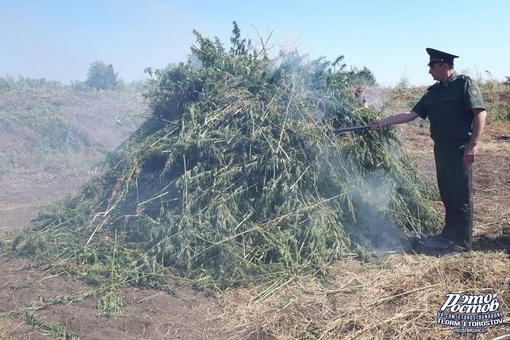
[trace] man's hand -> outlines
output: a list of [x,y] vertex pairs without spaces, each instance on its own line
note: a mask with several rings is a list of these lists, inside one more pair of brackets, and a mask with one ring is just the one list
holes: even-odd
[[468,145],[465,150],[464,152],[463,159],[464,164],[473,164],[474,162],[477,151],[476,146],[472,146]]
[[378,131],[382,129],[385,126],[383,121],[381,120],[376,120],[367,124],[370,128],[370,130],[373,130]]

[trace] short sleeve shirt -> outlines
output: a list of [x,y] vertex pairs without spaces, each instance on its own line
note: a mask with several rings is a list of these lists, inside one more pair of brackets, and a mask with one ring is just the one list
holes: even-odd
[[424,119],[428,118],[430,122],[430,130],[431,136],[434,141],[461,140],[469,140],[472,131],[473,115],[473,108],[485,109],[484,103],[478,85],[467,76],[459,75],[455,72],[443,82],[439,82],[428,88],[425,94],[411,110]]

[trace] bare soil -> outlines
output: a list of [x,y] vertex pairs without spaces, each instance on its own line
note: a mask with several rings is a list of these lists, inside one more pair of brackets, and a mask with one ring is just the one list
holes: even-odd
[[[161,292],[125,287],[117,293],[126,303],[121,317],[101,318],[95,306],[97,302],[93,295],[80,301],[69,301],[40,307],[34,311],[47,322],[65,327],[83,339],[272,339],[276,327],[291,328],[310,320],[325,308],[327,300],[336,308],[328,310],[338,314],[368,292],[353,289],[332,294],[318,294],[324,287],[309,285],[306,292],[272,308],[257,308],[252,302],[254,291],[232,290],[221,296],[207,296],[188,287],[179,288],[174,295]],[[476,161],[474,175],[475,205],[475,256],[483,256],[484,251],[508,251],[510,242],[510,124],[487,125]],[[53,336],[43,334],[40,329],[29,326],[25,322],[29,314],[23,308],[43,299],[85,294],[93,289],[65,273],[49,274],[44,265],[30,260],[1,256],[0,261],[0,313],[17,309],[17,313],[0,318],[0,339],[53,339]],[[95,173],[66,169],[54,173],[30,171],[1,175],[0,183],[0,237],[12,237],[48,204],[73,192]],[[340,285],[356,287],[362,280],[372,280],[371,289],[379,289],[378,293],[395,288],[394,275],[399,275],[398,270],[378,271],[366,271],[359,261],[349,261],[333,267],[332,276]],[[426,128],[410,124],[397,127],[424,176],[434,177],[432,145]],[[452,330],[444,327],[435,333],[416,335],[415,339],[453,336]],[[427,260],[410,258],[406,255],[395,255],[388,262],[405,264]],[[510,333],[510,328],[507,322],[488,333],[492,338]],[[397,318],[402,309],[389,300],[384,309],[391,317]],[[353,318],[344,326],[354,331],[363,327],[364,320]],[[507,282],[502,291],[505,306],[510,305],[507,278],[501,277],[501,282]],[[269,320],[279,315],[278,325],[271,325]],[[287,338],[285,330],[279,330],[280,338]],[[369,338],[383,337],[374,333]],[[499,287],[484,287],[490,291]],[[372,319],[383,318],[374,314]],[[417,264],[416,270],[424,269]]]

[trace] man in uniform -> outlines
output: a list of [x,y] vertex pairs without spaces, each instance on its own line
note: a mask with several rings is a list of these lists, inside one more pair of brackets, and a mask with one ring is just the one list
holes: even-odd
[[471,251],[473,227],[472,167],[477,151],[477,147],[485,124],[486,114],[484,103],[477,85],[468,77],[457,73],[454,69],[454,60],[457,56],[429,48],[426,50],[430,57],[428,65],[430,75],[438,82],[431,86],[410,112],[402,113],[369,123],[372,130],[378,130],[388,125],[405,123],[420,117],[424,119],[428,118],[430,122],[430,135],[434,143],[434,153],[438,186],[441,198],[445,208],[445,223],[442,231],[439,235],[418,240],[419,245],[440,245],[445,248],[460,251]]

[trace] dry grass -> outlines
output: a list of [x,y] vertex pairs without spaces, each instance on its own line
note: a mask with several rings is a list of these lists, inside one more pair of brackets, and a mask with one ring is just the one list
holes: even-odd
[[[368,264],[355,261],[346,261],[331,267],[331,277],[326,286],[312,277],[297,279],[275,291],[265,299],[255,302],[253,298],[259,293],[254,289],[240,289],[225,293],[225,299],[232,302],[225,318],[231,320],[230,326],[235,329],[240,339],[395,339],[436,339],[454,337],[453,328],[436,323],[436,314],[444,302],[446,293],[484,294],[493,293],[501,304],[500,311],[507,311],[509,306],[508,254],[501,252],[486,253],[474,252],[469,254],[440,257],[433,257],[422,255],[391,255],[375,264]],[[479,339],[489,339],[510,333],[510,325],[506,322],[502,326],[486,328],[487,333],[479,335]]]
[[488,153],[497,153],[503,151],[510,151],[510,143],[507,142],[510,138],[510,121],[506,121],[502,122],[492,123],[485,128],[490,130],[490,135],[485,134],[482,138],[482,143],[481,143],[478,151]]

